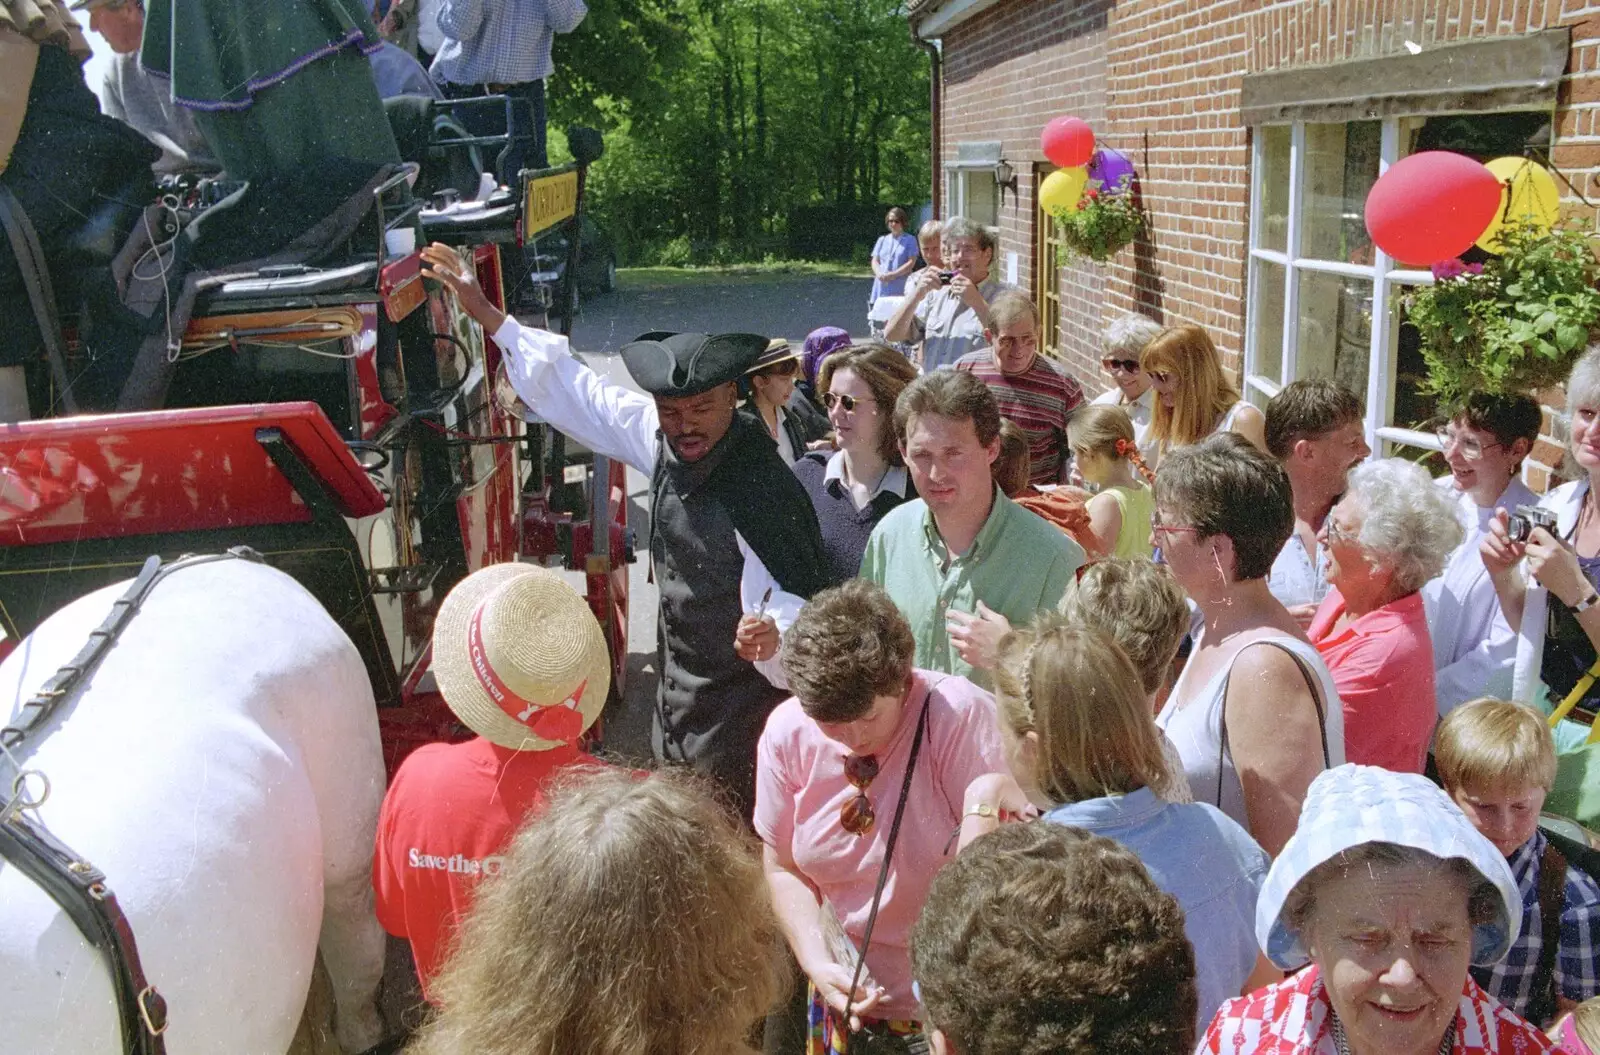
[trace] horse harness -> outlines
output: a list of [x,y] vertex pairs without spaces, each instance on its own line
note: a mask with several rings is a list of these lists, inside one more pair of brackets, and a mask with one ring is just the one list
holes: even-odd
[[[37,884],[59,905],[90,945],[105,956],[115,990],[125,1052],[129,1055],[165,1055],[164,1036],[168,1023],[166,1002],[144,974],[132,930],[102,872],[50,833],[37,816],[31,820],[23,814],[42,805],[48,795],[48,781],[36,799],[27,797],[27,777],[44,778],[39,772],[19,768],[9,801],[0,805],[0,860],[11,864]],[[110,612],[79,652],[56,672],[22,706],[15,722],[0,729],[0,750],[14,760],[19,749],[35,738],[110,650],[156,585],[165,577],[180,569],[227,559],[262,560],[249,547],[235,547],[223,554],[187,556],[165,565],[158,556],[149,557],[131,586],[113,605]]]

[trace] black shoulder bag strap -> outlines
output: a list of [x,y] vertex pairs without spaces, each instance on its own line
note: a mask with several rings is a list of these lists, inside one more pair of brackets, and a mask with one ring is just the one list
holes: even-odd
[[1555,1017],[1558,1008],[1555,974],[1560,942],[1561,916],[1564,910],[1567,862],[1565,856],[1553,842],[1547,841],[1540,859],[1540,873],[1538,887],[1541,947],[1526,1014],[1529,1021],[1541,1027]]
[[[1269,644],[1285,652],[1292,658],[1305,681],[1310,692],[1317,715],[1323,760],[1325,769],[1331,768],[1331,756],[1328,743],[1324,710],[1320,684],[1297,653],[1272,640],[1263,640],[1246,644],[1240,651],[1258,644]],[[1229,742],[1226,721],[1226,707],[1228,687],[1231,681],[1231,663],[1228,677],[1223,686],[1223,699],[1219,716],[1220,740],[1217,773],[1215,806],[1221,810],[1224,762],[1229,753]],[[1234,663],[1239,657],[1235,654]]]
[[844,1021],[847,1031],[853,1006],[855,993],[865,967],[865,960],[878,914],[912,781],[925,733],[933,692],[936,686],[931,686],[922,706],[909,755],[905,776],[887,840],[884,858],[875,889],[847,999]]

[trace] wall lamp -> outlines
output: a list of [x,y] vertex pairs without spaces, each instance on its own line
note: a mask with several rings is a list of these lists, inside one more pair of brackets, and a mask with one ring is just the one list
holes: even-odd
[[994,178],[999,189],[1000,207],[1004,207],[1005,191],[1011,189],[1014,205],[1018,198],[1018,178],[1012,164],[1002,159],[995,164],[994,171]]

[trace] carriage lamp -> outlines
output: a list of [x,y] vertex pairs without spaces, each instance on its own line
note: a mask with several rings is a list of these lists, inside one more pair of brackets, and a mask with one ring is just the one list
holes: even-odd
[[1014,204],[1018,196],[1018,178],[1012,165],[1002,158],[994,166],[994,178],[999,189],[1000,205],[1004,206],[1005,192],[1009,187],[1012,193]]

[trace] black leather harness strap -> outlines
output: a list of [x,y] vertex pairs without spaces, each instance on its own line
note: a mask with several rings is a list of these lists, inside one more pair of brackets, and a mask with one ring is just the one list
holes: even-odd
[[0,221],[17,261],[46,352],[65,413],[76,413],[78,409],[67,370],[57,303],[45,256],[36,231],[24,208],[8,188],[0,186]]
[[[12,802],[0,811],[0,859],[14,866],[43,889],[61,907],[87,941],[106,958],[117,1000],[125,1050],[129,1055],[165,1055],[163,1036],[167,1026],[167,1007],[162,997],[145,977],[133,932],[104,876],[99,870],[55,837],[36,819],[30,821],[23,813],[44,800],[19,803],[25,794],[25,771],[18,774],[12,784]],[[169,574],[184,568],[225,559],[261,560],[260,556],[246,547],[236,547],[223,554],[187,556],[167,565],[153,555],[76,656],[55,672],[21,708],[16,721],[0,730],[0,745],[14,762],[21,747],[37,736],[74,690],[95,670],[157,584]]]

